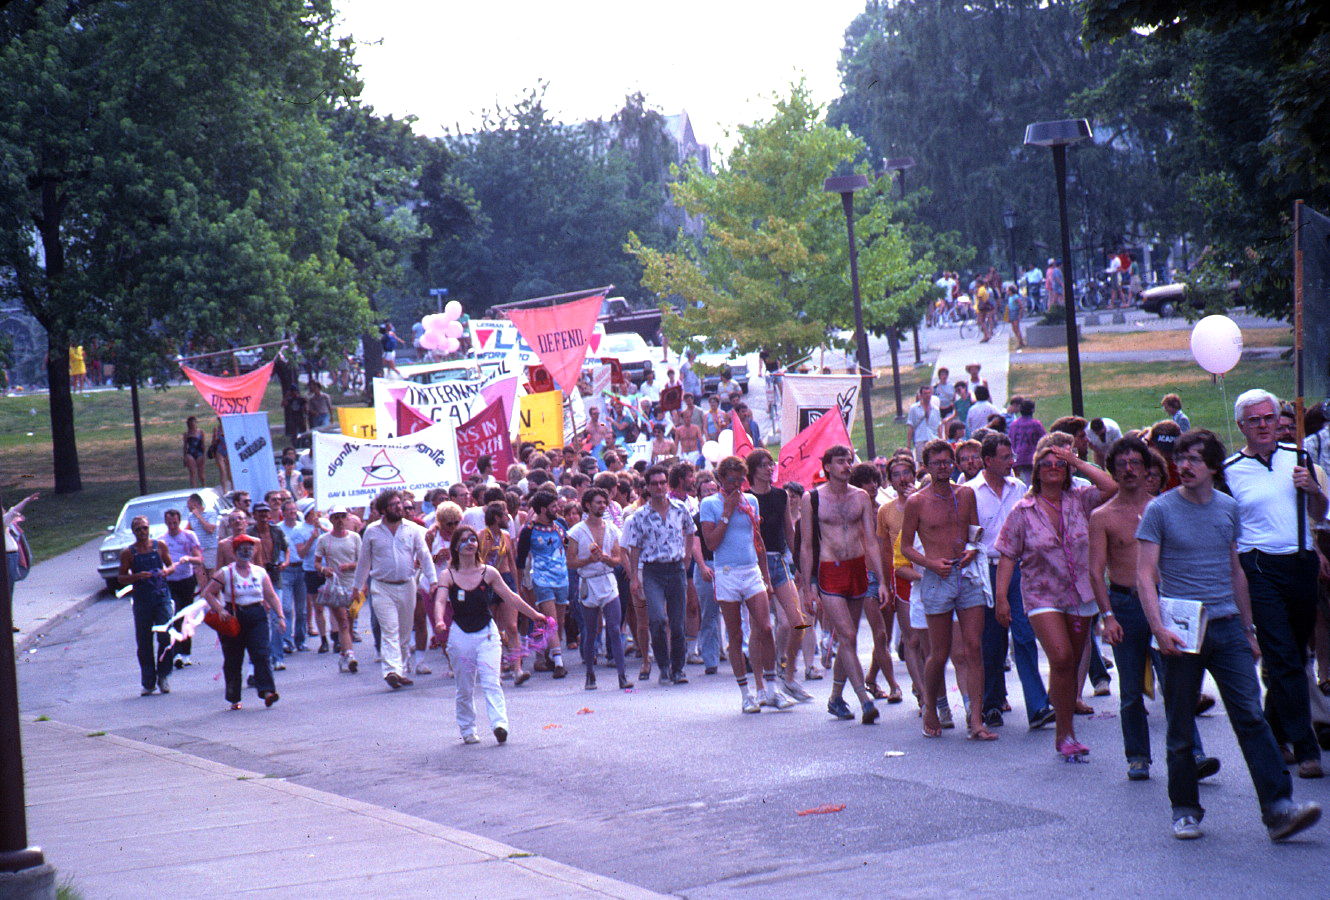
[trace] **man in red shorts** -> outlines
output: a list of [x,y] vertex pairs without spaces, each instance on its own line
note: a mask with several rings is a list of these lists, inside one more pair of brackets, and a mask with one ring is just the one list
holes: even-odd
[[890,596],[875,534],[872,502],[866,492],[848,484],[854,458],[849,446],[834,445],[824,453],[822,461],[827,483],[803,495],[801,520],[808,524],[808,538],[801,545],[800,587],[807,591],[815,586],[817,601],[821,604],[825,623],[833,629],[838,643],[832,692],[827,711],[840,719],[852,720],[854,715],[842,697],[847,677],[862,705],[862,722],[872,724],[879,714],[865,686],[862,665],[857,652],[857,631],[868,589],[868,566],[879,575],[879,596],[872,601],[889,610]]

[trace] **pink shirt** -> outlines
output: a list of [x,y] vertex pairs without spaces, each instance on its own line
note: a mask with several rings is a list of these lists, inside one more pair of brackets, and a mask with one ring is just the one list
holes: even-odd
[[1073,609],[1094,600],[1089,573],[1088,549],[1089,513],[1104,500],[1098,488],[1087,485],[1075,485],[1063,491],[1061,504],[1062,536],[1060,541],[1054,524],[1059,512],[1033,493],[1027,494],[1011,511],[994,548],[1002,555],[1019,562],[1021,566],[1021,590],[1026,611],[1041,609]]

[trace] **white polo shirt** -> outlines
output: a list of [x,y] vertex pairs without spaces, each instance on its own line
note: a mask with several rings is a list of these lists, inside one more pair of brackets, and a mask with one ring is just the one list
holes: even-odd
[[995,550],[995,544],[1008,516],[1013,508],[1027,493],[1028,488],[1021,480],[1010,475],[1005,478],[1001,495],[994,491],[982,472],[974,478],[964,483],[975,493],[979,523],[984,529],[982,544],[990,564],[996,564],[1002,555]]
[[[1257,550],[1274,555],[1293,554],[1298,550],[1296,499],[1298,491],[1292,484],[1292,470],[1298,463],[1296,447],[1291,444],[1280,443],[1272,453],[1269,464],[1257,457],[1240,452],[1229,457],[1224,464],[1224,474],[1229,493],[1238,501],[1241,530],[1238,542],[1238,552]],[[1312,521],[1309,514],[1305,522],[1304,549],[1314,548],[1311,532]],[[1325,474],[1317,466],[1312,471],[1319,484],[1324,484]]]

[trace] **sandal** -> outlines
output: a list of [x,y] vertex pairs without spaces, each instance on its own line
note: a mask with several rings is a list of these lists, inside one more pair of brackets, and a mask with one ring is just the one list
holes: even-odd
[[983,726],[968,731],[967,739],[973,741],[994,741],[1000,739],[997,734],[989,730]]
[[874,700],[882,700],[887,699],[888,695],[876,682],[869,682],[864,685]]
[[1095,711],[1093,707],[1083,701],[1078,700],[1076,704],[1075,711],[1075,715],[1093,715]]
[[928,726],[926,723],[922,728],[922,733],[925,738],[940,738],[942,735],[942,729],[940,725],[936,726]]
[[899,686],[894,686],[887,695],[887,700],[889,704],[894,704],[901,703],[903,699],[903,695]]

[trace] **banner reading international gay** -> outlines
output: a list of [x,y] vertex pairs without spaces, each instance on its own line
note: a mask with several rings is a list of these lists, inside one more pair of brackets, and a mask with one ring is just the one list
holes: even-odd
[[540,359],[564,393],[568,393],[576,386],[584,360],[591,346],[593,331],[605,297],[602,293],[553,306],[508,310],[507,315]]
[[856,375],[787,374],[781,377],[783,398],[781,421],[781,439],[786,442],[811,425],[816,419],[833,406],[839,409],[847,430],[854,419],[862,379]]
[[336,505],[362,506],[386,488],[410,490],[420,496],[432,488],[450,485],[461,480],[452,427],[446,424],[439,424],[406,437],[383,440],[364,440],[320,432],[313,432],[313,457],[316,502],[321,510]]
[[377,436],[383,438],[398,437],[397,407],[399,402],[405,403],[436,423],[443,423],[455,428],[470,419],[486,405],[481,394],[482,379],[449,380],[431,384],[420,384],[392,379],[376,378],[373,383]]
[[182,369],[208,404],[219,415],[258,413],[275,363],[271,361],[261,367],[244,375],[229,377],[208,375],[183,364]]

